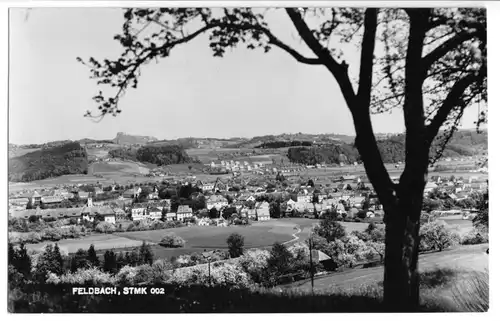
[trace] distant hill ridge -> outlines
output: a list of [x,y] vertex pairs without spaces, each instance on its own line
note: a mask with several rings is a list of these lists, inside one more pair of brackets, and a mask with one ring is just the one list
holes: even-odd
[[113,142],[119,145],[123,145],[144,144],[156,141],[158,140],[157,138],[150,136],[145,136],[133,135],[122,132],[118,132],[116,136],[113,140]]
[[26,182],[70,174],[87,174],[88,166],[87,154],[84,148],[77,142],[70,142],[51,147],[45,147],[33,152],[9,159],[8,170],[8,177],[10,182]]

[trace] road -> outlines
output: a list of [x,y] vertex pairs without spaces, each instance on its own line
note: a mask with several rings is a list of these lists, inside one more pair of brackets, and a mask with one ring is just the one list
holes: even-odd
[[[463,246],[441,252],[425,254],[421,254],[419,260],[419,271],[431,270],[436,267],[470,270],[478,271],[482,272],[488,269],[488,254],[486,254],[487,244]],[[314,284],[315,290],[325,290],[334,287],[339,287],[346,288],[369,284],[383,280],[383,267],[373,267],[375,268],[357,269],[336,273],[326,276],[319,276],[315,279]],[[283,288],[299,288],[310,289],[311,285],[309,280],[304,280],[283,286]]]

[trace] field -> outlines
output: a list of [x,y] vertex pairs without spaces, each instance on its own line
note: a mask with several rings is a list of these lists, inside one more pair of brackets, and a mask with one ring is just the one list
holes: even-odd
[[[92,243],[96,250],[118,249],[119,248],[136,247],[141,245],[143,241],[139,241],[114,235],[102,234],[98,234],[78,239],[67,239],[58,241],[57,243],[63,252],[74,253],[81,248],[87,250]],[[26,245],[27,249],[39,250],[43,248],[46,244],[52,244],[55,242],[42,242],[44,243],[30,244]]]
[[9,158],[19,157],[28,153],[34,152],[40,150],[40,148],[18,148],[20,149],[13,150],[9,150],[9,154],[8,152]]
[[195,226],[161,230],[132,232],[115,233],[118,236],[134,240],[142,241],[143,240],[153,243],[158,243],[166,233],[172,232],[181,237],[186,241],[185,248],[202,249],[208,249],[227,248],[226,238],[233,233],[240,233],[245,239],[245,247],[249,248],[264,247],[269,246],[276,242],[285,242],[293,239],[292,234],[296,232],[294,229],[294,224],[270,224],[266,222],[255,223],[250,226],[232,226],[226,227],[204,226]]
[[102,175],[107,174],[111,174],[116,175],[117,173],[132,174],[140,174],[144,175],[150,173],[148,168],[133,162],[115,161],[111,161],[109,162],[99,162],[91,164],[89,170],[89,174],[100,174]]

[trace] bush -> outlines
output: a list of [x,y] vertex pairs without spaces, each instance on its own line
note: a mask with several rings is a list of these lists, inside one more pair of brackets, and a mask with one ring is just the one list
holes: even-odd
[[27,243],[36,244],[36,243],[40,243],[43,239],[42,235],[41,234],[36,232],[33,232],[29,234],[26,240]]
[[474,229],[462,237],[460,244],[465,245],[470,245],[487,243],[489,242],[489,238],[487,233],[485,233],[483,229]]
[[367,215],[366,211],[362,210],[360,211],[356,214],[357,218],[362,219],[360,220],[364,220],[367,216]]
[[428,223],[423,225],[420,230],[420,251],[428,251],[437,250],[442,251],[442,250],[459,243],[460,238],[457,233],[453,233],[447,229],[443,223],[435,221],[435,222]]
[[355,235],[350,234],[344,238],[336,240],[328,244],[327,248],[325,253],[331,257],[335,264],[337,268],[342,267],[351,267],[355,264],[365,260],[370,257],[370,250],[364,242]]
[[96,226],[95,230],[98,232],[103,233],[111,233],[115,232],[115,228],[114,224],[107,222],[101,222]]
[[250,277],[253,282],[258,283],[263,283],[264,270],[267,269],[267,261],[270,256],[270,252],[266,250],[253,249],[245,252],[243,256],[239,257],[238,263],[241,267]]
[[165,235],[161,240],[159,244],[159,245],[170,248],[177,248],[184,247],[185,243],[185,241],[180,237],[171,232]]
[[47,229],[46,229],[44,234],[43,235],[43,239],[46,240],[54,241],[58,241],[62,239],[62,234],[59,228],[49,228]]
[[55,273],[50,273],[46,283],[53,284],[90,285],[100,286],[105,285],[112,285],[116,283],[116,279],[108,273],[104,272],[94,266],[93,268],[83,269],[79,269],[73,273],[67,273],[58,277]]

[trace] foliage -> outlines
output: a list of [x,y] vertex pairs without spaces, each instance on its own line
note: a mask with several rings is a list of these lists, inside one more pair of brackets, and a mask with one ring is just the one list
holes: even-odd
[[442,250],[459,243],[460,238],[457,234],[450,231],[446,228],[444,224],[435,221],[422,225],[420,232],[420,251],[428,251],[437,250],[442,251]]
[[154,255],[150,245],[149,245],[144,240],[139,249],[139,255],[140,261],[143,265],[144,264],[152,265],[154,260]]
[[87,251],[86,251],[82,249],[78,249],[76,253],[71,257],[70,264],[70,270],[71,272],[75,272],[79,269],[86,269],[91,267],[91,263],[89,262],[88,257]]
[[136,153],[136,157],[138,161],[152,163],[159,166],[175,164],[190,163],[195,161],[189,157],[185,151],[183,147],[176,145],[163,145],[161,146],[143,146],[138,149]]
[[275,243],[272,247],[269,258],[267,260],[267,268],[264,272],[265,278],[264,285],[269,286],[274,286],[280,283],[280,279],[284,276],[292,272],[294,256],[288,249],[285,245],[279,243]]
[[8,264],[13,266],[18,272],[22,274],[23,277],[29,279],[31,275],[31,267],[32,265],[30,256],[28,254],[24,244],[20,244],[19,248],[15,249],[10,242],[8,245],[9,249],[8,258]]
[[46,282],[49,284],[81,285],[87,285],[102,286],[115,284],[115,278],[108,273],[102,271],[96,267],[92,267],[90,268],[81,268],[76,271],[72,273],[66,273],[62,275],[59,275],[55,273],[49,273]]
[[48,244],[45,249],[37,259],[36,266],[36,277],[41,281],[45,280],[49,273],[53,273],[57,275],[62,274],[63,270],[63,260],[58,247],[56,243],[55,246]]
[[273,141],[265,142],[255,147],[255,148],[272,149],[282,148],[286,147],[305,146],[311,146],[314,144],[310,141],[299,141],[293,140],[295,141]]
[[235,258],[240,256],[243,254],[244,246],[244,237],[237,233],[232,233],[227,239],[227,241],[229,252],[231,258]]
[[115,253],[113,251],[107,250],[104,255],[103,270],[103,271],[111,274],[115,274],[118,270],[117,257]]
[[461,245],[468,245],[479,244],[488,243],[489,241],[488,232],[483,229],[477,229],[475,228],[465,235],[464,235],[460,241]]
[[99,267],[100,265],[100,261],[98,257],[93,244],[91,244],[87,252],[87,259],[92,266]]
[[354,235],[350,234],[345,237],[341,239],[336,239],[329,243],[326,249],[325,253],[331,257],[335,264],[337,268],[344,267],[351,267],[358,262],[363,261],[370,256],[370,250],[364,242]]
[[352,144],[342,144],[340,145],[313,147],[290,147],[287,154],[289,161],[295,163],[300,163],[308,165],[314,165],[322,163],[333,164],[360,162],[360,155]]
[[185,243],[185,241],[180,237],[171,232],[169,232],[162,238],[159,244],[159,245],[170,248],[175,248],[184,247]]
[[327,242],[331,242],[337,239],[342,238],[346,236],[346,232],[344,227],[332,216],[326,216],[321,220],[320,224],[314,227],[313,232],[319,236],[325,238]]
[[256,249],[252,249],[245,252],[243,256],[239,257],[238,263],[242,268],[249,276],[254,283],[264,283],[264,272],[267,268],[268,259],[270,258],[270,252],[266,250]]
[[71,142],[63,145],[50,148],[46,148],[9,159],[9,181],[16,182],[26,182],[64,175],[73,174],[86,174],[88,169],[87,155],[85,149],[77,142]]
[[100,233],[106,233],[106,234],[115,232],[116,229],[114,224],[107,222],[100,222],[96,225],[95,230],[96,231]]

